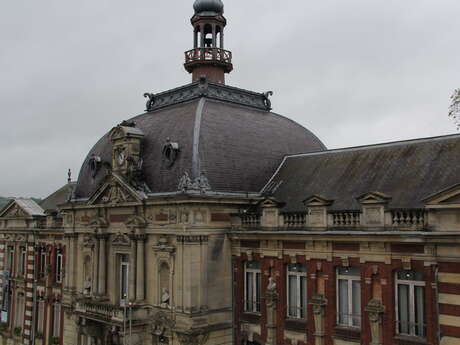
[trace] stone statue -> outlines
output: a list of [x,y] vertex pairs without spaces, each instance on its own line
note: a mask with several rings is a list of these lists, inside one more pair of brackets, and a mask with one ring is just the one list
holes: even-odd
[[271,277],[269,277],[269,282],[267,288],[267,290],[271,292],[275,292],[276,290],[276,281]]
[[152,93],[144,93],[144,98],[148,98],[147,102],[146,103],[146,111],[150,111],[154,109],[153,108],[155,103],[155,95]]
[[159,305],[163,308],[168,308],[169,306],[170,297],[169,292],[167,288],[162,288],[161,304]]
[[92,278],[88,277],[85,282],[84,285],[84,290],[83,292],[85,296],[89,296],[91,293],[92,286],[91,279]]

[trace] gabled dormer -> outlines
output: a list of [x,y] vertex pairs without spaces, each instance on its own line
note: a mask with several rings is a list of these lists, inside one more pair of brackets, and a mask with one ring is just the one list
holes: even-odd
[[285,204],[272,197],[267,197],[259,202],[257,206],[261,209],[262,213],[261,224],[264,227],[279,227],[279,216],[280,208]]
[[361,224],[365,226],[384,226],[385,222],[385,209],[386,205],[390,202],[392,198],[388,195],[384,193],[376,191],[372,191],[363,194],[356,198],[361,205],[362,209],[362,215]]
[[333,204],[334,200],[318,194],[314,194],[303,201],[303,204],[307,207],[307,212],[306,225],[310,227],[327,227],[327,211],[329,206]]
[[0,228],[15,228],[38,227],[38,225],[46,219],[46,216],[44,211],[34,200],[30,199],[14,199],[9,202],[0,212]]
[[460,208],[460,183],[459,183],[431,195],[423,200],[422,200],[425,204],[427,208]]

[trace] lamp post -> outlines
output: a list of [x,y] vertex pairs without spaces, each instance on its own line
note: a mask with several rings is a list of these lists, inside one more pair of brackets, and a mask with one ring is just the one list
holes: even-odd
[[132,329],[132,302],[129,302],[129,340],[128,345],[131,345]]
[[126,325],[127,309],[127,305],[126,303],[127,299],[127,295],[125,292],[123,295],[123,306],[124,310],[123,315],[123,344],[126,345]]

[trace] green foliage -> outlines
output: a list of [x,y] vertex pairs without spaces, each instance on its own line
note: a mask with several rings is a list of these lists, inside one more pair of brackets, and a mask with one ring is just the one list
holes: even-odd
[[460,129],[460,89],[456,89],[451,97],[451,104],[449,108],[449,116],[453,119],[457,126],[457,129]]
[[22,334],[22,328],[20,327],[15,327],[13,333],[14,331],[14,335],[19,336]]

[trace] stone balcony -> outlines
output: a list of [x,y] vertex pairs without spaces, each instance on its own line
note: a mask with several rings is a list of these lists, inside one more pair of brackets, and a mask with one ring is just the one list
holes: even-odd
[[133,304],[131,310],[128,306],[114,305],[104,301],[99,301],[88,298],[81,298],[76,300],[75,308],[75,312],[97,319],[108,321],[123,322],[124,319],[130,317],[134,320],[142,320],[146,318],[148,313],[148,310],[139,305]]
[[232,61],[232,52],[219,48],[214,48],[208,47],[206,48],[195,48],[186,52],[185,53],[185,67],[187,71],[191,72],[196,65],[205,63],[206,64],[217,64],[224,67],[227,73],[231,72],[233,68]]

